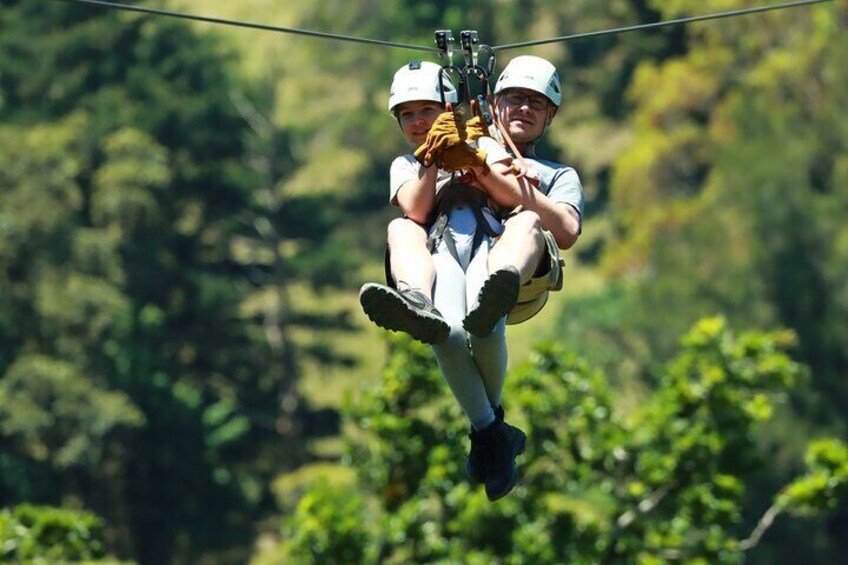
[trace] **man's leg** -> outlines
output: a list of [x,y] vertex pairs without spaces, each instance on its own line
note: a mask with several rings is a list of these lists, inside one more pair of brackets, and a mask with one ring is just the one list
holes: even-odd
[[[507,365],[507,350],[505,338],[505,319],[501,318],[495,325],[491,333],[484,337],[470,336],[471,352],[483,379],[489,401],[492,406],[499,406]],[[466,296],[467,304],[474,304],[482,286],[488,277],[488,259],[493,243],[487,238],[481,244],[477,252],[466,270]]]
[[493,273],[507,266],[515,267],[519,271],[521,284],[528,281],[534,274],[544,254],[546,248],[541,225],[538,215],[531,211],[523,211],[505,221],[503,233],[495,243],[489,255],[489,272]]
[[[435,301],[451,325],[451,336],[445,343],[434,347],[444,375],[472,422],[471,445],[466,464],[466,473],[472,481],[485,483],[486,493],[490,500],[496,500],[507,494],[514,486],[518,476],[515,458],[524,450],[525,434],[520,430],[504,422],[503,409],[498,407],[506,369],[507,356],[503,317],[495,326],[495,331],[486,338],[469,337],[459,324],[465,318],[467,301],[477,296],[487,277],[487,260],[491,242],[487,238],[479,246],[467,264],[463,278],[459,265],[446,253],[437,253],[433,256],[437,271],[435,294]],[[460,257],[467,257],[472,249],[473,237],[455,237],[457,253]]]
[[452,392],[475,429],[482,429],[489,425],[496,419],[489,401],[483,379],[472,357],[467,341],[467,335],[461,324],[466,309],[465,292],[466,281],[464,272],[443,243],[432,257],[438,273],[435,286],[434,301],[450,325],[450,334],[448,339],[432,347],[443,376]]
[[509,219],[505,224],[504,231],[489,253],[488,268],[489,273],[463,323],[464,327],[473,335],[483,337],[489,335],[494,327],[516,304],[520,285],[532,277],[545,251],[545,244],[538,215],[531,211],[523,211]]

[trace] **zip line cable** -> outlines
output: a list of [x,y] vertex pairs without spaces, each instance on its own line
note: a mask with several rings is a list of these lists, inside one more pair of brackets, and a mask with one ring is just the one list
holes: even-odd
[[803,0],[801,1],[769,5],[752,8],[735,10],[711,14],[630,26],[575,34],[542,40],[534,40],[491,47],[496,51],[501,51],[518,48],[560,42],[570,41],[578,39],[623,33],[632,31],[652,29],[669,26],[745,15],[749,14],[798,7],[831,1],[833,0]]
[[[64,0],[72,2],[94,6],[191,20],[209,23],[314,37],[325,39],[352,42],[433,53],[442,53],[437,48],[323,32],[263,24],[251,22],[195,15],[100,0]],[[800,1],[767,5],[758,7],[734,10],[710,14],[617,28],[612,28],[545,39],[520,42],[491,47],[492,51],[500,51],[616,34],[732,17],[764,12],[806,6],[833,0],[802,0]]]
[[191,20],[215,24],[247,28],[315,37],[325,39],[360,43],[427,52],[438,53],[438,49],[430,47],[345,35],[278,26],[235,20],[195,15],[133,5],[123,4],[99,0],[64,0],[77,3],[95,6],[103,8],[108,8]]

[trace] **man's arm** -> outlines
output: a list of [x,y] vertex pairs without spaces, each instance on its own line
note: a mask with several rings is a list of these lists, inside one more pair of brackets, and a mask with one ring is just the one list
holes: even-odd
[[487,175],[482,167],[473,169],[479,184],[498,205],[506,209],[512,209],[520,205],[525,209],[535,212],[539,217],[543,228],[552,233],[560,249],[567,249],[574,245],[580,233],[580,216],[576,209],[567,203],[555,202],[532,186],[525,178],[516,178],[510,167],[503,163],[496,163],[491,166]]

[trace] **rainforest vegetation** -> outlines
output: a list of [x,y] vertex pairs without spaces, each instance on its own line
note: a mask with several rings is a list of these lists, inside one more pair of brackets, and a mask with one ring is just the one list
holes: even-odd
[[[511,418],[529,434],[520,483],[510,496],[493,504],[463,477],[468,428],[425,347],[370,326],[356,299],[361,283],[382,280],[386,223],[399,213],[388,204],[388,167],[393,157],[409,149],[385,105],[393,71],[412,58],[436,58],[429,53],[201,23],[57,0],[0,0],[0,551],[0,562],[184,564],[370,563],[699,564],[725,563],[830,565],[848,556],[848,8],[839,2],[498,52],[495,74],[516,54],[537,54],[557,64],[565,100],[538,153],[578,169],[588,199],[583,234],[566,256],[565,286],[536,318],[507,330],[511,358],[505,399]],[[470,1],[332,0],[317,2],[160,0],[135,4],[208,16],[431,46],[435,29],[477,29],[482,44],[499,45],[768,4],[759,0]]]

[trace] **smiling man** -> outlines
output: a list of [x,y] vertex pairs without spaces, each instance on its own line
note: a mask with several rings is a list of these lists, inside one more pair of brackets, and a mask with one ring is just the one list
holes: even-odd
[[[502,208],[513,211],[504,224],[504,231],[489,254],[489,272],[494,273],[504,268],[513,267],[519,271],[521,287],[517,305],[511,308],[507,323],[519,323],[536,314],[545,304],[549,290],[561,288],[562,280],[558,249],[569,249],[580,235],[584,202],[582,188],[579,177],[573,168],[535,157],[534,147],[556,115],[562,102],[562,93],[559,76],[554,66],[546,60],[535,56],[520,56],[511,60],[499,77],[494,87],[494,107],[496,117],[507,132],[520,153],[526,157],[521,165],[526,165],[518,191],[489,190],[487,195]],[[487,305],[481,304],[480,309],[485,310]]]

